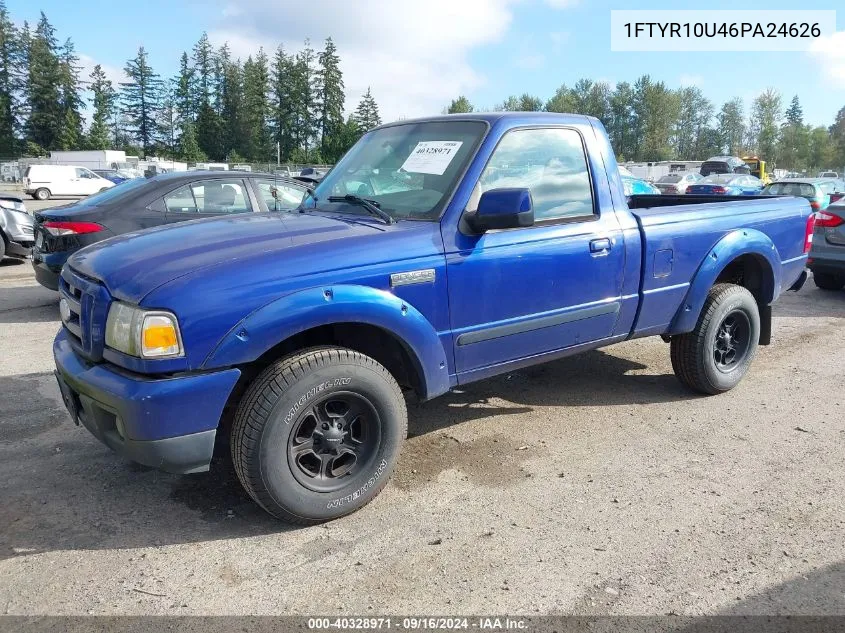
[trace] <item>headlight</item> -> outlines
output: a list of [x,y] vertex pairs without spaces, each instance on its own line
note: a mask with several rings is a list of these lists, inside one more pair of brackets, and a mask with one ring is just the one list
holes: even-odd
[[172,313],[155,310],[146,310],[117,301],[110,306],[106,327],[106,346],[131,356],[143,358],[165,358],[182,357],[184,353],[177,319]]
[[24,213],[28,213],[24,203],[16,201],[10,200],[6,200],[0,199],[0,208],[3,208]]

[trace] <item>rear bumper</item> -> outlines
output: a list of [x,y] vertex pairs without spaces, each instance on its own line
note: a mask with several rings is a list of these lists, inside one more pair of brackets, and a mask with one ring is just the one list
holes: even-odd
[[208,470],[213,452],[216,430],[230,394],[240,375],[238,369],[168,378],[148,378],[114,370],[105,365],[90,365],[76,355],[65,332],[61,331],[55,339],[53,348],[57,377],[62,396],[74,422],[82,424],[99,440],[114,451],[136,462],[173,473],[190,473]]
[[71,252],[49,253],[43,253],[34,247],[31,252],[33,268],[37,282],[46,288],[58,291],[58,281],[63,266]]

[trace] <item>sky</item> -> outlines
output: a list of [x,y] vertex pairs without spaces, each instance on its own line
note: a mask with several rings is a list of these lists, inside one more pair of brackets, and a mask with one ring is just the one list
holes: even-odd
[[[699,8],[720,9],[738,8],[735,2],[712,0],[703,8],[699,2],[659,1],[637,4],[596,0],[362,0],[157,0],[69,3],[65,0],[6,0],[14,22],[35,22],[44,10],[61,41],[70,36],[82,57],[86,77],[95,63],[101,64],[113,80],[121,80],[123,64],[143,45],[147,49],[151,65],[163,77],[175,76],[182,51],[189,50],[205,30],[215,44],[228,43],[235,56],[244,59],[262,46],[271,53],[282,43],[287,51],[298,51],[307,37],[317,49],[329,35],[338,46],[347,92],[347,111],[351,111],[369,86],[385,121],[440,113],[456,95],[465,94],[477,109],[492,109],[511,94],[531,93],[547,100],[561,84],[571,85],[582,77],[614,84],[648,74],[674,88],[695,84],[719,107],[729,98],[742,97],[748,108],[752,99],[770,86],[782,92],[785,107],[795,93],[800,98],[807,124],[831,125],[838,110],[845,105],[845,11],[838,17],[837,34],[816,43],[814,52],[610,52],[610,10],[614,8],[661,9]],[[803,0],[801,9],[835,9],[833,1]],[[767,0],[766,9],[798,9],[794,1]]]

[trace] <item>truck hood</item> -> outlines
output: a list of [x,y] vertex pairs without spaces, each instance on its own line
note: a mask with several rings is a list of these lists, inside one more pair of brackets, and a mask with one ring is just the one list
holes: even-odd
[[268,256],[294,247],[361,235],[376,234],[390,227],[340,216],[335,217],[312,214],[261,213],[192,221],[125,234],[94,244],[75,253],[68,261],[68,265],[83,275],[102,281],[115,299],[137,303],[158,287],[184,276],[214,266],[224,266],[252,258]]

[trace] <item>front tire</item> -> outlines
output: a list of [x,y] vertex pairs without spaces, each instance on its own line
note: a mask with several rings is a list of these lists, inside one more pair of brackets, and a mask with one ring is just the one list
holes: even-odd
[[372,358],[346,348],[324,347],[304,350],[285,357],[265,369],[247,389],[236,412],[231,435],[231,450],[237,476],[250,496],[270,514],[292,523],[313,524],[331,520],[358,510],[378,495],[395,467],[402,443],[407,433],[407,411],[400,387],[390,373]]
[[839,274],[819,272],[813,272],[813,279],[816,286],[821,289],[834,291],[843,289],[845,286],[845,274]]
[[681,382],[697,392],[713,395],[730,390],[738,384],[747,372],[756,353],[760,334],[760,323],[759,308],[753,296],[746,288],[731,284],[717,284],[711,288],[693,332],[671,337],[671,359],[674,372]]
[[52,193],[48,189],[44,188],[38,188],[35,193],[34,196],[36,200],[45,201],[50,199]]

